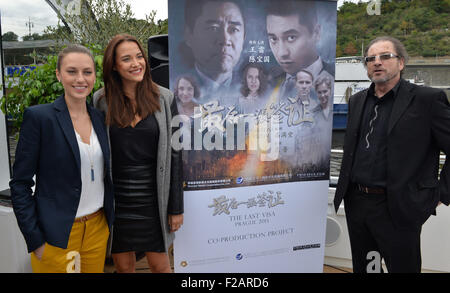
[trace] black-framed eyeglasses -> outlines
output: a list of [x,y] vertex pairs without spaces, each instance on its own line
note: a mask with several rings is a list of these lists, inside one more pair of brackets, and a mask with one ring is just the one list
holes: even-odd
[[395,58],[399,58],[399,56],[392,53],[387,53],[383,54],[374,56],[370,56],[364,57],[365,62],[368,63],[374,62],[376,59],[376,57],[379,57],[381,61],[390,60],[388,59]]

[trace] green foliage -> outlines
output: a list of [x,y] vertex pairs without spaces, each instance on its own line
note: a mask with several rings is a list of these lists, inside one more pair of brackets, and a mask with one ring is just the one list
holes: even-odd
[[47,27],[45,31],[50,36],[59,43],[63,43],[67,42],[71,43],[96,44],[105,48],[111,38],[120,33],[127,33],[136,37],[147,50],[147,41],[150,36],[161,34],[167,34],[167,21],[161,21],[157,24],[155,20],[156,11],[150,11],[145,20],[135,18],[130,5],[125,3],[121,0],[84,0],[85,7],[90,7],[91,13],[82,10],[80,15],[74,14],[72,15],[68,14],[64,15],[65,21],[71,29],[70,31],[62,25],[54,27]]
[[23,42],[24,41],[39,40],[47,40],[47,39],[46,35],[41,35],[38,33],[34,33],[30,36],[31,35],[26,35],[22,37]]
[[[168,33],[168,20],[160,21],[156,24],[154,20],[157,11],[151,11],[145,20],[139,20],[134,18],[129,4],[125,4],[122,0],[84,0],[80,2],[87,4],[93,13],[83,11],[80,15],[65,15],[65,21],[71,28],[70,30],[64,26],[46,27],[45,37],[53,39],[57,42],[56,53],[68,43],[75,43],[82,44],[90,48],[94,55],[96,66],[96,81],[93,92],[103,87],[103,74],[102,70],[103,52],[112,37],[120,33],[127,33],[133,35],[140,41],[147,52],[147,41],[150,36]],[[15,121],[15,126],[19,128],[21,124],[24,109],[33,105],[53,102],[56,98],[64,93],[63,86],[57,81],[55,73],[57,58],[56,54],[49,54],[45,64],[38,66],[35,70],[29,71],[22,75],[6,80],[7,87],[12,91],[6,96],[1,98],[1,108],[4,113],[6,105],[8,115]],[[92,92],[88,99],[92,99]]]
[[18,41],[18,34],[17,36],[14,32],[10,31],[5,33],[2,36],[2,41]]
[[412,56],[422,56],[427,57],[434,56],[446,56],[450,55],[450,32],[448,26],[448,20],[450,16],[450,0],[383,0],[381,6],[381,15],[367,15],[367,2],[354,3],[346,2],[340,7],[338,14],[337,39],[337,57],[347,56],[355,50],[344,50],[347,48],[351,48],[353,43],[359,49],[363,44],[364,48],[373,39],[379,36],[388,35],[395,37],[404,43],[408,53]]
[[[4,113],[5,105],[8,114],[14,121],[14,126],[20,128],[22,121],[22,116],[24,111],[27,107],[39,104],[50,103],[65,92],[62,85],[57,79],[55,71],[57,62],[57,55],[49,55],[45,64],[38,66],[33,70],[28,70],[21,76],[17,75],[12,78],[7,78],[6,83],[8,88],[12,89],[9,94],[1,98],[1,108]],[[103,79],[102,66],[103,56],[98,53],[102,51],[98,45],[90,45],[89,48],[93,51],[96,68],[96,80],[93,91],[94,92],[103,86]],[[92,99],[93,92],[88,98],[88,100]]]

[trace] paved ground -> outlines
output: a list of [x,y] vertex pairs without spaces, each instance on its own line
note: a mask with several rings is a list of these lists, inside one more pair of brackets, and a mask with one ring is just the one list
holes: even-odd
[[[136,264],[136,273],[151,273],[151,272],[148,266],[147,261],[145,257],[141,258]],[[326,265],[324,265],[323,273],[351,273],[352,271],[351,269],[347,268],[334,267]],[[105,273],[113,273],[114,271],[114,267],[112,264],[110,265],[105,266]],[[171,258],[172,269],[173,267],[173,259]]]

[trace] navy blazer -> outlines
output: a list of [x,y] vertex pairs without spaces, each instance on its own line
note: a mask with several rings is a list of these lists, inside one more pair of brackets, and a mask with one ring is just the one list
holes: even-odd
[[[19,227],[24,236],[29,252],[34,251],[46,242],[54,246],[66,249],[68,244],[69,237],[79,204],[82,184],[81,180],[80,155],[76,135],[64,97],[61,96],[51,104],[36,105],[25,109],[17,147],[12,179],[10,183],[12,203]],[[113,187],[109,169],[110,151],[103,114],[87,104],[87,109],[103,153],[105,170],[104,185],[104,209],[110,231],[113,221]],[[36,185],[34,196],[31,188],[35,183],[32,178],[36,174]]]

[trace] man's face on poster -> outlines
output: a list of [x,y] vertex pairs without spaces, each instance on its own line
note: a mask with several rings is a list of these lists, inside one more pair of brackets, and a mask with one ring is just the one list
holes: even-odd
[[299,97],[300,97],[304,98],[309,97],[311,89],[313,84],[312,83],[313,81],[311,75],[306,73],[306,72],[301,71],[296,74],[296,86]]
[[317,24],[314,28],[309,28],[299,23],[299,16],[296,14],[285,16],[269,15],[267,17],[267,32],[271,49],[277,61],[284,71],[290,74],[294,74],[300,70],[308,66],[314,62],[317,57],[316,44],[319,39],[319,34],[320,28]]
[[244,38],[244,22],[242,14],[238,6],[231,2],[221,2],[213,1],[207,3],[203,6],[201,14],[196,20],[193,29],[186,28],[185,36],[187,45],[192,49],[196,64],[208,74],[218,74],[231,72],[239,60],[243,48]]

